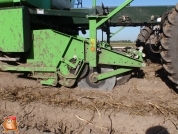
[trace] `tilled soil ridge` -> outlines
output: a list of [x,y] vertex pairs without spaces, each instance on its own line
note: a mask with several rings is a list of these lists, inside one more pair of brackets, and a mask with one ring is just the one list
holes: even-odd
[[[47,133],[52,134],[69,133],[73,134],[74,133],[78,133],[85,134],[94,133],[92,134],[101,133],[106,134],[111,133],[115,134],[119,133],[124,134],[134,133],[134,134],[138,133],[142,133],[146,131],[150,127],[155,125],[169,126],[168,130],[171,132],[175,132],[175,126],[171,123],[170,118],[165,118],[161,116],[156,116],[154,115],[150,116],[146,116],[130,115],[126,113],[118,112],[120,113],[112,113],[112,110],[107,112],[103,111],[98,111],[94,112],[90,110],[85,110],[66,108],[64,109],[42,104],[34,103],[23,106],[17,102],[1,101],[1,118],[8,115],[12,114],[17,116],[19,124],[19,128],[20,134],[26,134],[37,133],[42,134]],[[172,119],[173,121],[176,119]],[[138,128],[136,129],[133,128]]]
[[[18,75],[7,73],[0,74],[3,79],[0,80],[0,99],[1,103],[0,108],[0,123],[2,123],[4,117],[11,115],[17,116],[17,120],[19,123],[19,130],[20,134],[65,134],[63,133],[72,134],[96,134],[100,133],[105,134],[143,134],[155,134],[164,132],[163,134],[169,133],[174,134],[178,133],[178,98],[176,93],[164,81],[164,76],[158,66],[147,67],[144,71],[145,75],[138,78],[132,78],[129,82],[124,85],[116,87],[112,92],[106,92],[87,90],[81,90],[77,88],[70,89],[62,87],[58,88],[41,86],[40,84],[35,81],[22,78]],[[2,130],[1,126],[0,133]]]

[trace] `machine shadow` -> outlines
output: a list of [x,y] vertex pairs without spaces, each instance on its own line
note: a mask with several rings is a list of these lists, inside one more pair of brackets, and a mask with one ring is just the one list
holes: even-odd
[[[175,84],[168,79],[167,74],[164,69],[165,68],[162,68],[158,69],[155,73],[155,77],[159,77],[171,90],[177,94],[178,94],[178,85],[177,88],[176,88]],[[143,70],[139,70],[135,72],[130,79],[135,78],[139,79],[143,79],[146,75]]]
[[[17,75],[17,78],[29,80],[31,80],[35,82],[39,82],[37,78],[30,77],[29,78],[28,73],[21,73]],[[54,87],[59,88],[63,87],[59,84],[58,84]],[[47,88],[52,86],[47,85],[43,85],[44,89],[46,86]],[[15,72],[15,74],[16,74],[16,73]]]
[[145,134],[170,134],[167,129],[162,126],[153,126],[155,127],[151,127],[146,130]]
[[155,73],[156,77],[160,77],[163,82],[165,82],[166,85],[176,93],[178,94],[178,90],[175,85],[175,84],[170,81],[167,77],[165,70],[162,68],[158,69]]

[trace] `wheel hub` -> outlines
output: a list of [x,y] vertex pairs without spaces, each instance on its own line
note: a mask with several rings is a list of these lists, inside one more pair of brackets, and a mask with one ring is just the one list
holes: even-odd
[[90,82],[94,84],[99,83],[98,79],[97,78],[97,74],[99,73],[95,72],[93,74],[92,72],[89,76],[89,78]]
[[98,66],[98,70],[101,70],[97,72],[93,72],[92,68],[91,70],[90,68],[88,75],[80,81],[78,82],[78,86],[83,89],[90,89],[105,90],[109,91],[107,90],[112,90],[114,88],[116,81],[116,77],[113,77],[99,81],[97,79],[97,75],[101,73],[105,73],[109,71],[113,71],[114,69],[112,67],[108,66]]

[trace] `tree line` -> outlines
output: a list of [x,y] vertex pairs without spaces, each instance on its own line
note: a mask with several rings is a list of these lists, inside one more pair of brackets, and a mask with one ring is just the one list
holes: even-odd
[[112,43],[134,43],[136,41],[126,40],[119,40],[115,41],[109,41]]

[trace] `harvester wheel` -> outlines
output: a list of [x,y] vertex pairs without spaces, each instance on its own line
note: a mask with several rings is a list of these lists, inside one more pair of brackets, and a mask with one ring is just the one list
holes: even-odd
[[116,81],[116,87],[118,85],[122,85],[129,81],[130,77],[131,77],[131,73],[127,73],[129,74],[122,74],[117,76]]
[[178,5],[176,5],[176,7],[170,11],[164,23],[163,28],[163,33],[161,41],[162,49],[161,54],[163,67],[166,71],[168,75],[168,77],[171,81],[177,85],[178,85]]
[[[115,85],[116,81],[116,77],[113,77],[103,80],[100,81],[95,83],[91,81],[91,77],[93,73],[94,72],[90,69],[87,76],[78,82],[78,86],[82,89],[87,89],[102,90],[109,91],[113,89]],[[110,67],[106,66],[101,66],[103,67],[98,67],[98,71],[99,69],[98,73],[103,73],[111,71],[112,71],[114,70]]]

